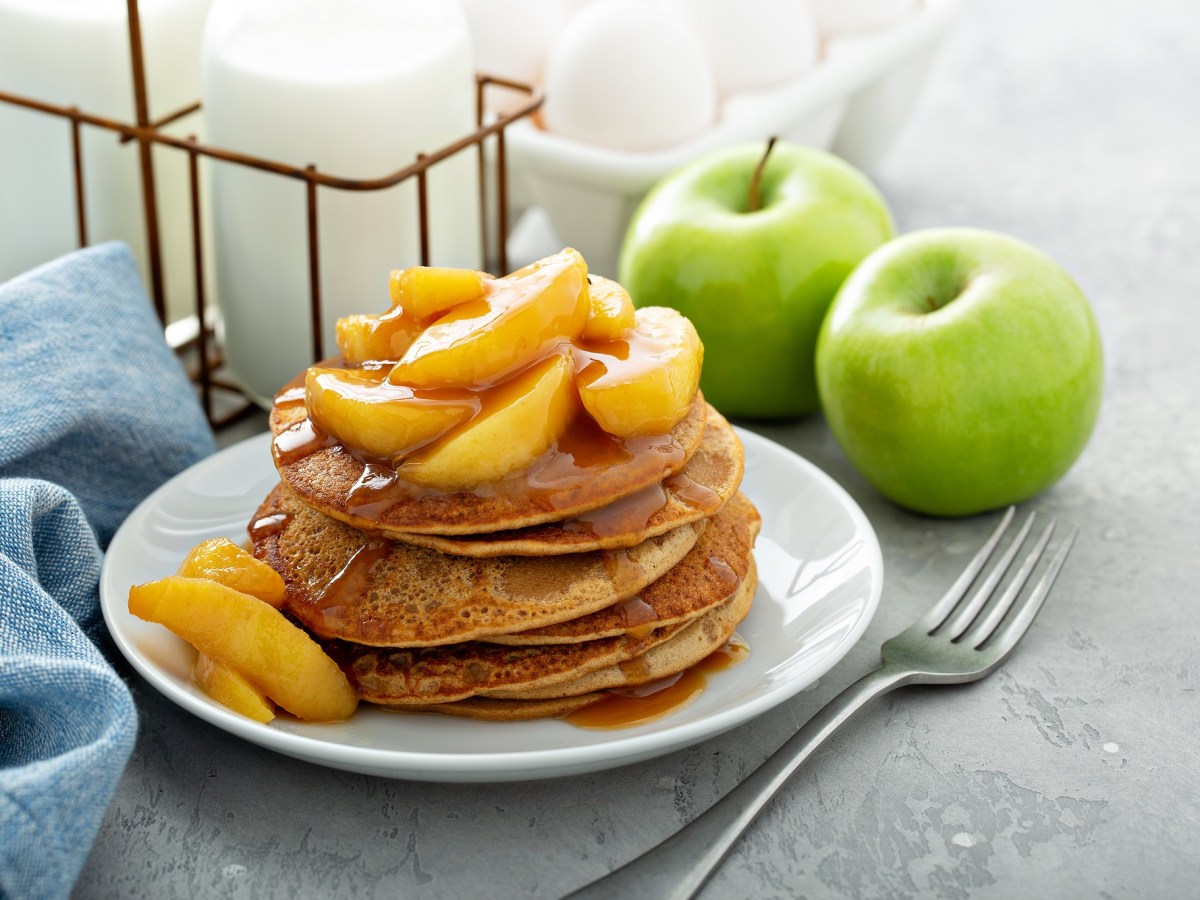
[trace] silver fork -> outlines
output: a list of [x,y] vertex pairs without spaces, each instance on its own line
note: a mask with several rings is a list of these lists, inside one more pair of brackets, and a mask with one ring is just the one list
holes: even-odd
[[1031,514],[994,566],[968,599],[964,598],[997,548],[1015,515],[1011,506],[994,532],[945,595],[916,623],[882,645],[882,665],[845,689],[817,713],[741,784],[677,833],[625,865],[568,896],[575,899],[646,897],[682,900],[695,896],[765,805],[818,746],[869,701],[899,687],[914,684],[956,684],[979,680],[1003,664],[1027,631],[1044,602],[1079,532],[1074,527],[1063,541],[1038,582],[1023,599],[1017,599],[1050,542],[1056,523],[1051,519],[1000,596],[987,605],[1032,529],[1035,515]]

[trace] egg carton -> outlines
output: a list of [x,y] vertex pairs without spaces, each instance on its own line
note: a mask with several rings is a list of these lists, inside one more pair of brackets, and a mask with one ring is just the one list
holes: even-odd
[[526,119],[507,131],[509,169],[514,207],[537,206],[544,211],[560,243],[580,249],[596,273],[616,275],[618,254],[628,225],[641,199],[656,182],[680,166],[712,150],[776,135],[799,144],[827,149],[866,171],[879,163],[913,107],[940,44],[949,31],[962,0],[928,0],[895,26],[875,32],[829,39],[821,62],[793,83],[775,89],[730,97],[724,103],[720,122],[697,138],[658,152],[626,152],[590,145],[549,133]]

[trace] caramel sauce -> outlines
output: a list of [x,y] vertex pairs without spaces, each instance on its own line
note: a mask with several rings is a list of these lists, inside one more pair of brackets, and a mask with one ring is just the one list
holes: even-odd
[[706,674],[713,674],[736,666],[745,661],[750,652],[749,646],[743,637],[735,632],[723,645],[703,659],[692,668]]
[[[683,464],[685,451],[670,434],[624,439],[605,433],[589,416],[579,414],[553,447],[526,469],[497,481],[480,484],[465,493],[482,497],[517,496],[529,498],[549,512],[572,503],[571,489],[584,487],[603,469],[633,461],[636,457],[649,457],[665,471]],[[354,454],[364,465],[364,471],[347,495],[346,511],[363,519],[379,519],[393,505],[416,498],[447,495],[444,491],[412,482],[386,462]],[[665,505],[666,497],[658,485],[614,505],[621,507],[611,513],[602,510],[577,518],[579,528],[601,536],[644,532],[654,514]],[[313,434],[306,444],[300,436],[276,451],[276,459],[294,462],[331,444],[323,443]]]
[[389,508],[408,496],[400,487],[396,471],[385,464],[373,462],[365,462],[362,474],[348,492],[346,506],[347,511],[353,515],[368,519],[377,519]]
[[708,517],[720,510],[723,502],[719,494],[705,486],[701,485],[681,471],[665,480],[665,484],[675,497],[688,506],[702,512]]
[[709,554],[706,558],[707,565],[723,583],[727,591],[727,595],[731,595],[741,584],[741,578],[725,559],[714,554]]
[[639,379],[650,370],[664,366],[669,358],[677,349],[673,344],[658,339],[642,331],[633,331],[626,338],[617,340],[582,342],[575,346],[576,367],[580,385],[601,388]]
[[602,551],[602,557],[606,572],[612,584],[614,591],[618,594],[626,593],[634,585],[640,585],[644,576],[644,571],[640,563],[633,559],[627,550]]
[[[749,646],[735,633],[724,645],[688,669],[663,679],[631,687],[612,689],[600,700],[567,715],[564,720],[580,728],[605,730],[631,727],[659,719],[693,702],[707,686],[707,677],[739,664],[749,656]],[[621,669],[632,677],[638,676],[640,658],[621,663]],[[645,663],[641,662],[640,671],[646,673]]]
[[658,617],[653,607],[645,602],[641,597],[634,596],[623,603],[619,609],[626,633],[637,640],[644,640],[649,637],[658,626]]
[[568,531],[584,533],[591,537],[600,539],[623,535],[636,535],[640,543],[654,516],[666,506],[667,500],[666,493],[661,483],[655,483],[631,495],[621,498],[615,502],[596,510],[580,515],[563,523],[563,527]]
[[274,405],[282,409],[297,407],[305,404],[306,395],[305,386],[302,384],[287,387],[278,392],[274,398]]
[[251,523],[248,529],[251,544],[257,543],[261,540],[282,532],[290,518],[289,513],[278,513],[258,518]]
[[343,567],[330,581],[310,606],[319,613],[320,626],[314,627],[319,633],[336,634],[341,631],[344,623],[344,609],[347,604],[355,602],[365,594],[366,586],[375,569],[390,553],[391,547],[388,542],[371,540],[360,547],[347,561]]
[[286,428],[275,437],[272,444],[273,455],[277,466],[285,466],[299,461],[318,451],[339,444],[336,439],[320,430],[308,417]]

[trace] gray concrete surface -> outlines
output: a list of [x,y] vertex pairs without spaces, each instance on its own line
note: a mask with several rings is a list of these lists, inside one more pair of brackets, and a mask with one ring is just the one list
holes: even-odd
[[[987,0],[969,6],[905,135],[877,176],[903,228],[965,223],[1010,232],[1042,247],[1075,274],[1094,302],[1106,343],[1109,377],[1102,417],[1090,448],[1063,482],[1029,506],[1081,524],[1084,532],[1050,603],[1016,657],[998,674],[976,686],[903,691],[869,709],[814,757],[753,828],[705,892],[704,897],[946,897],[1185,897],[1200,894],[1200,654],[1200,550],[1196,511],[1200,482],[1200,306],[1200,9],[1190,0],[1131,2]],[[715,741],[617,771],[547,782],[488,786],[424,785],[356,776],[297,762],[240,742],[184,713],[132,677],[143,721],[138,746],[77,888],[79,897],[556,897],[634,856],[702,811],[763,759],[824,702],[874,663],[880,642],[908,623],[954,575],[992,520],[938,521],[908,515],[879,498],[849,466],[819,419],[761,430],[816,462],[850,490],[878,530],[886,561],[882,608],[859,646],[813,690]]]

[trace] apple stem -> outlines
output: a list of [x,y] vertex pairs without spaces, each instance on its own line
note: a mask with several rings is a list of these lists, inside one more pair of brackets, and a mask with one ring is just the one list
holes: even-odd
[[764,154],[757,165],[751,179],[748,195],[747,212],[757,211],[761,206],[760,185],[767,160],[777,140],[777,136],[772,136],[768,140]]

